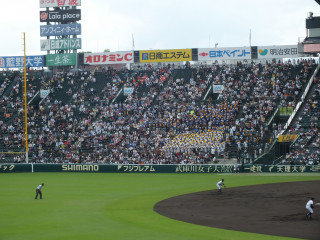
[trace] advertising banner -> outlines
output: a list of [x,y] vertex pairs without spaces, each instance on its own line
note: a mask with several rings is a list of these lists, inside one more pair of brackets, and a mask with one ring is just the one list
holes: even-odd
[[[234,173],[234,165],[192,165],[194,164],[186,165],[156,165],[134,164],[117,165],[117,164],[112,165],[98,164],[17,164],[11,163],[13,164],[0,164],[0,174],[5,173],[34,172],[68,172],[115,173],[181,173]],[[320,165],[260,165],[248,164],[239,166],[241,172],[260,173],[311,173],[313,172],[320,173]]]
[[133,63],[134,59],[133,51],[121,51],[117,52],[112,52],[92,53],[85,53],[84,56],[84,64],[94,65],[109,64],[120,64]]
[[250,47],[231,47],[229,48],[199,48],[198,51],[198,60],[201,61],[206,61],[225,60],[229,60],[233,59],[237,60],[251,59],[251,51]]
[[40,28],[40,36],[53,36],[72,35],[81,35],[81,24],[60,24],[56,25],[41,25]]
[[30,172],[32,171],[31,164],[13,164],[15,163],[9,164],[1,164],[0,162],[0,174],[3,173],[8,173],[25,172]]
[[75,6],[81,6],[81,0],[41,0],[39,1],[40,5],[40,8],[54,7],[58,7]]
[[266,172],[273,173],[293,173],[320,172],[320,166],[318,165],[292,165],[244,165],[243,168],[243,172],[260,173],[268,173]]
[[224,89],[224,85],[213,85],[213,93],[222,93],[222,92]]
[[46,62],[47,66],[61,66],[76,65],[76,53],[72,53],[68,54],[48,54],[46,57]]
[[[23,68],[24,66],[24,57],[18,56],[10,56],[8,57],[0,57],[0,68]],[[43,67],[43,56],[39,55],[40,56],[26,56],[26,67]]]
[[42,40],[40,41],[41,51],[56,50],[62,50],[77,49],[81,49],[82,47],[82,43],[81,38],[65,38],[61,39],[48,39]]
[[191,49],[173,49],[171,50],[156,50],[140,51],[140,63],[165,62],[172,62],[191,61],[192,59],[192,54]]
[[295,58],[299,57],[298,50],[298,46],[296,45],[280,45],[278,46],[259,46],[258,49],[258,59],[264,59],[283,58]]
[[234,169],[233,165],[164,165],[145,165],[137,164],[111,165],[89,164],[34,164],[34,171],[37,172],[61,171],[64,172],[88,172],[123,173],[233,173]]
[[68,10],[50,11],[40,11],[40,22],[73,22],[81,20],[81,10],[79,9],[72,9]]
[[304,49],[303,51],[307,53],[315,53],[320,52],[320,44],[316,44],[317,43],[313,44],[303,44],[303,49]]

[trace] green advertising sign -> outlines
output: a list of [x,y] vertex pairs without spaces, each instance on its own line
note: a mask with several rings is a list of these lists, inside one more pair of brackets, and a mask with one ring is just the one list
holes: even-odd
[[0,173],[7,173],[24,172],[31,172],[32,170],[31,164],[14,164],[16,163],[8,164],[1,164],[0,162]]
[[46,66],[65,66],[76,65],[76,53],[70,53],[68,54],[50,54],[46,55]]
[[81,49],[81,38],[64,38],[62,39],[49,39],[41,40],[41,51],[56,50],[62,50],[77,49]]

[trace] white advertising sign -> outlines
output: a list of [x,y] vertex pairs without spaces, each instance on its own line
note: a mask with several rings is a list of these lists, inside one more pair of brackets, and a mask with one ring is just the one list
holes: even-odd
[[40,36],[60,36],[65,35],[81,35],[81,24],[74,23],[72,24],[66,24],[48,25],[40,25]]
[[84,64],[94,65],[109,64],[122,64],[133,63],[134,61],[134,55],[133,51],[120,51],[118,52],[112,52],[92,53],[85,53],[84,56]]
[[199,48],[198,51],[198,60],[201,61],[206,61],[225,60],[237,59],[242,60],[247,59],[251,59],[251,48],[249,47],[231,47],[229,48]]
[[264,59],[283,58],[295,58],[299,57],[298,50],[298,46],[296,45],[280,45],[276,46],[258,46],[258,59]]

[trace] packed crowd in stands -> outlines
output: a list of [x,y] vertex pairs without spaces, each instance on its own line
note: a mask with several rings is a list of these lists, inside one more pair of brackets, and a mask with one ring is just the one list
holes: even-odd
[[311,91],[311,96],[307,100],[303,109],[303,110],[295,123],[291,128],[289,132],[291,134],[298,134],[299,136],[286,156],[285,162],[291,164],[316,165],[320,165],[320,133],[319,129],[320,127],[319,123],[320,113],[320,84],[317,76],[314,80]]
[[[135,164],[191,164],[216,163],[217,159],[233,157],[230,153],[233,145],[238,162],[241,153],[252,159],[256,158],[267,150],[275,136],[267,123],[279,106],[295,107],[300,98],[307,83],[316,66],[316,62],[303,60],[295,63],[245,63],[239,62],[235,65],[217,64],[199,66],[195,68],[177,69],[170,64],[162,68],[147,65],[143,68],[122,71],[108,70],[101,72],[57,73],[52,77],[44,76],[28,76],[28,112],[29,156],[32,162],[43,163],[80,163]],[[0,137],[2,151],[23,151],[23,114],[21,77],[15,81],[7,79],[1,80],[0,104],[2,116],[0,120]],[[311,139],[307,144],[314,147],[313,159],[319,159],[319,126],[312,125],[306,132],[299,128],[300,139],[306,140],[312,130]],[[221,85],[225,87],[218,100],[204,99],[212,84]],[[39,89],[48,89],[51,93],[39,102],[32,104]],[[309,99],[306,108],[319,107],[319,92],[315,92],[315,96]],[[126,96],[123,92],[123,88],[134,88],[133,94]],[[14,162],[24,162],[24,155],[14,156]],[[313,123],[317,123],[319,108],[317,113],[313,117]],[[277,133],[283,129],[280,124],[276,128]]]

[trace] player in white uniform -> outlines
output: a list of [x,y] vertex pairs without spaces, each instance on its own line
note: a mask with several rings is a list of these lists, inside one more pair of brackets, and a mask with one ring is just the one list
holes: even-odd
[[307,219],[310,220],[312,219],[312,216],[311,215],[315,212],[313,211],[314,205],[313,207],[314,201],[313,203],[314,198],[312,196],[309,201],[308,201],[306,205],[306,209],[308,210],[308,214],[306,216]]
[[42,199],[42,190],[41,190],[44,185],[44,183],[43,183],[37,187],[36,190],[36,194],[35,199],[37,199],[39,193],[40,196],[40,199]]
[[216,185],[218,188],[219,189],[218,192],[222,192],[222,189],[221,191],[223,184],[224,186],[224,179],[223,179],[216,184]]

